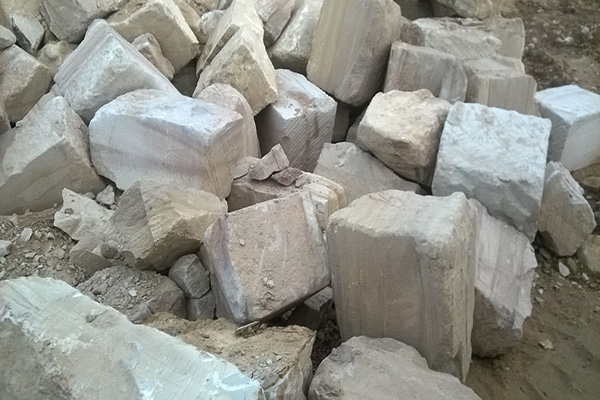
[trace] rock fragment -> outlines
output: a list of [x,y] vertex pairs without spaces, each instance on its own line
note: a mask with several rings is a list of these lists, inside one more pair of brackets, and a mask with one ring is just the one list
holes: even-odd
[[4,240],[0,240],[0,257],[4,257],[8,255],[12,246],[12,242],[10,241]]
[[208,273],[200,261],[197,255],[193,254],[189,254],[181,257],[173,264],[169,270],[169,278],[175,282],[184,293],[186,298],[196,298],[198,299],[205,295],[210,289],[210,281]]
[[277,144],[270,149],[267,154],[255,163],[251,165],[248,170],[248,175],[251,179],[260,181],[268,179],[272,174],[286,169],[290,164],[285,152],[280,144]]
[[116,203],[115,193],[114,188],[112,185],[107,185],[102,191],[97,194],[95,199],[97,203],[107,207],[111,207],[115,205]]
[[56,74],[67,57],[75,50],[77,46],[66,41],[60,41],[56,42],[49,42],[38,52],[37,57],[38,60],[49,68],[53,77]]
[[85,236],[93,236],[99,239],[104,239],[110,237],[113,231],[110,221],[113,211],[107,209],[98,204],[93,200],[65,188],[62,191],[63,204],[61,209],[54,214],[54,225],[65,232],[73,239],[80,240]]
[[34,55],[41,45],[45,32],[44,28],[34,15],[27,12],[20,11],[12,14],[11,17],[12,27],[17,40],[17,44],[29,54]]
[[144,33],[133,40],[132,45],[137,50],[161,72],[167,79],[172,80],[175,72],[174,68],[170,61],[165,57],[164,57],[159,43],[151,33]]
[[586,268],[591,272],[596,274],[600,274],[600,235],[590,235],[587,239],[582,247],[578,250],[577,255],[579,259]]
[[0,50],[3,50],[15,44],[16,42],[16,37],[12,31],[5,27],[1,25],[0,26]]
[[295,3],[294,1],[284,0],[255,0],[256,11],[263,23],[264,29],[264,44],[268,47],[277,41],[290,19]]

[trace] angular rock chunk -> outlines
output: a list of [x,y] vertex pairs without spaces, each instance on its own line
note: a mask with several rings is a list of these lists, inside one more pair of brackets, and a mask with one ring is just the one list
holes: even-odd
[[600,95],[581,88],[575,85],[568,85],[539,91],[535,97],[542,116],[552,121],[552,128],[548,153],[548,160],[553,161],[559,161],[570,171],[578,170],[600,161],[600,137],[597,133],[597,129],[600,123]]
[[61,209],[54,214],[54,225],[65,232],[73,239],[80,240],[85,236],[93,236],[99,239],[104,239],[110,237],[113,231],[110,220],[114,212],[103,207],[91,199],[65,188],[62,191],[63,204]]
[[61,67],[54,78],[56,85],[56,92],[64,97],[71,106],[82,118],[88,124],[98,109],[121,95],[137,89],[155,89],[173,93],[178,93],[177,89],[142,55],[129,43],[118,34],[104,21],[96,21],[89,28],[85,38],[82,42]]
[[396,340],[389,338],[378,339],[359,336],[350,339],[334,350],[319,366],[311,383],[308,400],[323,400],[332,398],[331,394],[335,392],[335,398],[346,399],[376,399],[385,400],[414,398],[435,400],[480,399],[472,390],[450,375],[433,371],[428,368],[426,360],[412,347]]
[[384,89],[385,93],[392,90],[413,91],[421,89],[427,89],[435,96],[453,103],[459,101],[464,101],[467,89],[467,78],[462,63],[454,56],[428,47],[416,46],[400,42],[394,42],[391,50]]
[[[120,398],[141,398],[150,393],[157,398],[173,398],[174,392],[182,399],[203,399],[207,393],[229,398],[264,399],[258,382],[247,377],[231,364],[146,326],[132,324],[124,316],[113,309],[96,303],[61,281],[30,277],[0,282],[0,329],[3,333],[3,339],[0,343],[0,353],[4,355],[0,368],[0,387],[19,398],[48,398],[48,393],[58,393],[58,399],[70,395],[85,398],[115,399]],[[91,366],[103,376],[88,373]]]
[[115,182],[120,189],[125,190],[138,180],[147,178],[164,182],[177,182],[187,187],[209,191],[224,199],[229,193],[233,179],[231,169],[236,160],[242,157],[243,144],[242,117],[237,113],[228,109],[184,96],[156,90],[140,90],[123,95],[100,109],[90,124],[90,137],[92,160],[99,173]]
[[183,292],[186,298],[194,298],[199,299],[207,293],[210,289],[210,280],[207,272],[196,254],[190,254],[180,257],[171,267],[168,275],[170,279],[174,281]]
[[284,198],[267,201],[228,214],[220,218],[206,231],[201,258],[203,263],[211,271],[211,285],[217,298],[217,317],[226,317],[240,324],[267,319],[282,313],[327,286],[330,280],[324,241],[316,218],[314,205],[308,193],[302,192]]
[[80,193],[101,191],[104,184],[91,165],[87,142],[87,127],[62,97],[55,97],[39,109],[34,118],[28,118],[18,127],[0,135],[0,158],[2,162],[0,172],[0,214],[22,213],[27,209],[38,211],[51,207],[62,202],[62,189],[67,188]]
[[401,22],[401,8],[392,0],[375,0],[367,2],[360,0],[325,0],[321,12],[314,38],[311,54],[307,68],[309,80],[341,101],[356,106],[360,106],[367,102],[378,90],[382,85],[391,45],[398,38]]
[[580,248],[596,226],[593,210],[584,196],[583,190],[572,177],[570,173],[560,163],[549,162],[546,167],[544,190],[538,227],[541,236],[547,247],[560,257],[571,256]]
[[0,50],[3,50],[15,44],[16,42],[16,36],[7,28],[1,25],[0,26]]
[[226,203],[210,193],[192,189],[178,183],[168,183],[153,181],[139,181],[123,193],[116,210],[111,219],[116,232],[116,237],[129,264],[139,269],[149,269],[159,271],[165,271],[182,255],[199,252],[206,228],[227,211]]
[[[107,268],[124,264],[122,259],[115,260],[103,252],[106,245],[102,240],[91,234],[88,235],[84,235],[80,241],[74,246],[71,249],[69,253],[69,263],[79,268],[83,271],[85,279],[89,279],[97,272]],[[117,256],[116,252],[113,256]]]
[[419,192],[423,191],[418,184],[402,179],[380,161],[362,150],[352,143],[344,142],[335,144],[325,144],[313,173],[327,178],[345,188],[349,203],[366,194],[391,189]]
[[375,96],[368,107],[358,129],[358,141],[387,166],[399,175],[426,186],[430,186],[433,175],[440,138],[445,119],[451,106],[447,101],[435,98],[428,90],[421,90],[414,92],[402,92],[395,90],[385,93],[380,93]]
[[192,1],[188,2],[187,0],[174,0],[174,2],[178,7],[180,11],[186,22],[198,40],[200,45],[205,43],[200,43],[200,37],[202,30],[201,14],[198,14],[198,11],[191,5]]
[[473,325],[476,225],[474,221],[475,211],[463,194],[455,194],[445,198],[427,197],[408,192],[391,190],[363,196],[331,216],[327,231],[328,252],[337,317],[343,339],[361,335],[372,337],[391,337],[415,347],[425,358],[432,369],[454,375],[465,381],[471,357],[471,330]]
[[266,107],[257,117],[256,121],[259,140],[263,154],[267,153],[275,144],[281,144],[290,161],[290,166],[310,172],[316,165],[319,155],[324,143],[331,142],[335,120],[337,102],[300,74],[287,70],[277,70],[277,85],[279,96],[274,103]]
[[465,19],[459,20],[462,26],[479,30],[491,34],[500,40],[502,44],[496,51],[501,56],[513,58],[520,60],[523,58],[523,53],[525,45],[525,28],[522,18],[512,18],[510,19],[504,18],[499,15],[494,16],[483,20],[475,19]]
[[66,41],[61,41],[57,42],[49,42],[38,52],[37,57],[38,60],[49,68],[53,77],[58,71],[60,67],[69,55],[75,50],[77,46]]
[[263,23],[264,29],[264,42],[266,47],[270,46],[277,41],[286,25],[290,19],[292,11],[295,5],[295,1],[283,0],[256,0],[255,3],[257,13]]
[[165,57],[163,55],[160,45],[154,36],[150,33],[145,33],[133,40],[132,45],[162,73],[167,79],[172,80],[175,71],[173,66],[169,60]]
[[455,103],[450,110],[442,134],[432,188],[433,194],[437,196],[445,196],[457,191],[465,193],[469,198],[476,198],[486,207],[492,216],[510,223],[533,241],[536,233],[543,191],[548,141],[551,125],[549,120],[476,104]]
[[469,17],[482,19],[492,15],[494,8],[493,0],[434,0],[434,2],[442,5],[452,10],[461,17]]
[[0,52],[0,91],[0,99],[3,101],[6,112],[11,122],[15,122],[20,121],[47,91],[52,80],[52,75],[48,68],[26,52],[17,46],[14,45]]
[[0,134],[1,134],[11,129],[10,121],[3,102],[2,98],[0,96]]
[[27,12],[20,11],[14,13],[11,15],[12,27],[16,37],[19,46],[30,54],[35,55],[35,53],[39,48],[42,42],[45,32],[44,28],[34,15]]
[[600,275],[600,235],[590,235],[587,239],[583,246],[578,250],[577,255],[579,259],[586,268],[591,272]]
[[41,18],[39,10],[40,8],[40,4],[42,0],[0,0],[0,24],[9,27],[10,25],[10,16],[15,13],[20,12],[27,12],[33,15],[37,18]]
[[214,293],[210,291],[200,298],[190,298],[186,299],[187,317],[190,321],[203,320],[212,320],[215,315],[216,303],[216,299]]
[[289,167],[289,161],[281,145],[278,144],[273,146],[265,156],[251,165],[248,170],[248,175],[250,179],[262,181],[267,179],[274,173],[279,172]]

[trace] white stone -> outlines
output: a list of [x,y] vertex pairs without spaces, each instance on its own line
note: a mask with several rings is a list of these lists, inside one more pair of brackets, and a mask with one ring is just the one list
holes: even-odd
[[239,324],[268,319],[283,313],[328,285],[330,278],[326,260],[326,249],[316,217],[314,204],[307,192],[300,192],[284,198],[267,201],[225,215],[207,229],[201,254],[202,263],[211,271],[211,287],[217,298],[217,316],[229,318]]
[[80,240],[85,236],[93,236],[102,239],[109,237],[113,231],[110,221],[113,211],[107,209],[98,204],[93,200],[65,188],[62,192],[63,204],[61,209],[54,214],[54,225],[65,232],[74,240]]
[[178,93],[177,89],[144,57],[129,43],[118,34],[104,21],[99,20],[93,23],[88,30],[85,38],[78,47],[63,64],[54,78],[56,85],[56,92],[64,97],[71,106],[83,119],[88,124],[98,109],[121,95],[137,89],[155,89],[173,93]]
[[389,338],[378,339],[359,336],[350,339],[334,350],[319,366],[311,383],[308,400],[325,400],[334,398],[345,399],[374,399],[383,400],[406,399],[449,400],[462,399],[476,400],[480,398],[469,388],[452,376],[430,370],[425,359],[412,347],[396,340]]
[[97,194],[95,199],[97,203],[98,203],[105,206],[110,207],[116,204],[116,200],[114,188],[112,185],[107,185],[102,191]]
[[364,116],[359,125],[357,136],[359,142],[388,167],[402,177],[419,183],[426,186],[430,186],[433,175],[440,138],[445,119],[451,106],[449,102],[434,97],[427,89],[414,92],[403,92],[395,90],[385,93],[378,93],[372,100],[368,107]]
[[243,143],[242,118],[237,112],[178,94],[153,90],[139,90],[123,95],[100,109],[90,124],[90,137],[92,160],[98,172],[115,182],[118,188],[126,191],[136,180],[147,178],[164,182],[177,182],[187,187],[209,191],[224,199],[229,193],[233,177],[231,169],[237,160],[242,157]]
[[28,118],[18,127],[0,135],[0,158],[2,162],[0,172],[0,214],[22,213],[27,209],[34,211],[40,211],[62,202],[62,188],[68,188],[79,193],[100,191],[104,185],[92,166],[90,162],[87,140],[87,128],[81,119],[70,109],[63,97],[56,97],[40,108],[33,118]]
[[12,28],[16,37],[19,46],[30,54],[35,55],[41,44],[45,33],[45,29],[35,16],[27,12],[19,11],[21,12],[16,12],[11,15]]
[[160,44],[163,54],[171,63],[176,73],[199,54],[199,42],[187,23],[179,8],[173,0],[145,0],[141,2],[137,0],[131,0],[108,18],[109,25],[128,41],[132,41],[141,34],[152,33]]
[[584,192],[568,171],[560,163],[549,162],[546,167],[545,183],[538,228],[541,237],[547,247],[560,257],[572,256],[583,244],[596,227],[596,223],[593,210],[584,196]]
[[421,188],[418,184],[402,179],[380,161],[351,143],[343,142],[335,144],[325,144],[313,173],[327,178],[345,188],[349,203],[366,194],[391,189],[403,190],[415,192],[421,192]]
[[248,175],[250,179],[262,181],[269,178],[272,174],[283,170],[289,167],[289,161],[281,145],[277,144],[271,148],[265,156],[251,165],[248,170]]
[[15,44],[16,42],[16,37],[12,31],[5,27],[1,25],[0,26],[0,50],[3,50]]
[[200,37],[202,34],[202,25],[201,14],[198,14],[198,11],[191,5],[193,1],[188,2],[188,0],[174,0],[186,22],[198,40],[200,45],[205,43],[200,43]]
[[27,12],[33,15],[37,18],[41,18],[39,10],[40,8],[40,4],[42,0],[0,0],[0,25],[8,27],[10,26],[10,17],[13,13],[18,12]]
[[558,266],[560,275],[564,278],[568,277],[570,275],[570,271],[568,267],[564,264],[561,262],[559,262]]
[[77,45],[64,41],[60,41],[56,42],[49,42],[38,52],[37,57],[38,60],[49,68],[53,77],[58,71],[60,67],[69,55],[76,49]]
[[314,169],[324,143],[331,142],[333,133],[337,105],[336,101],[309,81],[303,75],[287,70],[277,70],[277,85],[279,96],[275,102],[265,108],[256,118],[257,130],[262,153],[266,154],[275,144],[281,144],[290,161],[290,166],[310,172]]
[[450,110],[442,134],[432,188],[433,195],[445,196],[458,191],[478,200],[486,207],[491,215],[512,224],[532,241],[536,234],[542,199],[548,142],[551,126],[550,121],[538,117],[522,115],[516,112],[474,104],[455,103]]
[[264,42],[266,47],[270,46],[277,41],[290,19],[293,9],[295,5],[295,1],[285,0],[255,0],[255,5],[258,15],[263,22],[264,32]]
[[371,337],[390,337],[415,347],[434,370],[449,373],[465,381],[471,358],[471,330],[473,326],[476,226],[474,208],[462,193],[443,198],[417,195],[413,193],[391,190],[363,196],[331,216],[327,231],[328,254],[338,322],[342,339],[363,335]]
[[[149,327],[133,324],[124,316],[110,307],[98,304],[63,282],[49,279],[30,277],[0,282],[0,324],[3,335],[0,351],[7,356],[0,365],[0,387],[19,398],[45,398],[50,393],[62,393],[66,391],[76,397],[106,400],[122,398],[142,398],[151,394],[154,399],[179,399],[203,399],[208,394],[217,398],[264,399],[259,383],[242,374],[236,366]],[[92,368],[96,373],[87,373]]]
[[10,241],[4,240],[0,240],[0,257],[4,257],[8,255],[12,246],[12,242]]
[[325,0],[322,8],[318,25],[315,34],[310,58],[307,68],[309,80],[341,101],[356,106],[364,105],[378,91],[383,82],[391,44],[397,39],[400,32],[401,18],[400,7],[392,0],[375,0],[367,2],[360,0]]
[[167,79],[172,80],[175,71],[173,66],[167,58],[163,56],[162,50],[159,43],[151,33],[144,33],[133,40],[132,45],[137,50],[157,68]]
[[541,115],[553,121],[548,154],[549,161],[559,161],[570,171],[581,169],[600,161],[600,135],[598,135],[598,126],[600,122],[600,95],[573,85],[568,85],[541,91],[536,94],[536,101],[539,106]]
[[493,0],[434,0],[434,2],[438,3],[454,11],[461,17],[469,17],[482,19],[492,15],[494,8]]
[[[219,10],[214,10],[202,15],[200,21],[201,25],[200,27],[201,31],[197,36],[199,40],[200,44],[204,45],[207,43],[210,36],[215,29],[218,23],[224,12],[225,11]],[[194,65],[194,72],[196,71],[196,67]]]
[[475,19],[464,19],[460,20],[463,27],[471,27],[491,34],[500,40],[502,44],[497,50],[497,53],[502,56],[513,58],[520,60],[522,59],[525,45],[525,28],[522,18],[512,18],[510,19],[504,18],[499,15],[494,16],[483,20]]
[[462,63],[454,56],[428,47],[416,46],[401,42],[394,42],[392,46],[384,88],[384,93],[391,90],[414,91],[421,89],[427,89],[435,96],[453,103],[459,101],[464,101],[467,89],[467,78]]
[[170,267],[168,277],[174,281],[183,292],[186,298],[201,299],[210,289],[210,280],[207,271],[200,261],[197,255],[193,254],[189,254],[181,257]]

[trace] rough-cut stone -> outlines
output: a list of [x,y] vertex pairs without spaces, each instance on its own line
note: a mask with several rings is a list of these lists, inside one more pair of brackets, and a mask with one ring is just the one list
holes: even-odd
[[213,103],[232,110],[243,116],[243,130],[244,134],[242,155],[246,156],[255,157],[260,157],[260,149],[254,117],[252,110],[250,106],[244,97],[240,92],[229,85],[220,83],[215,83],[205,88],[196,94],[195,98],[211,103]]
[[53,77],[58,71],[60,67],[69,55],[75,50],[77,46],[66,41],[60,41],[56,42],[49,42],[38,52],[37,57],[38,60],[49,68]]
[[590,235],[582,247],[578,250],[577,255],[579,259],[582,263],[590,272],[595,273],[600,275],[600,235]]
[[186,299],[187,318],[192,321],[209,319],[209,321],[213,319],[215,315],[216,303],[216,299],[213,292],[210,291],[200,298],[190,298]]
[[98,109],[121,95],[137,89],[155,89],[173,93],[178,93],[177,89],[141,54],[129,43],[113,30],[105,21],[100,20],[93,23],[88,30],[85,38],[82,42],[61,67],[55,77],[57,94],[64,96],[67,101],[86,123],[90,121]]
[[[197,35],[198,38],[201,45],[206,45],[210,36],[217,26],[220,19],[225,12],[221,10],[213,10],[202,15],[200,21],[200,27],[201,31]],[[194,63],[194,73],[196,70],[196,63]]]
[[39,10],[40,8],[40,4],[42,0],[0,0],[0,25],[10,27],[10,17],[13,13],[20,12],[27,12],[33,15],[37,18],[41,18]]
[[208,86],[214,83],[223,83],[228,84],[240,92],[246,99],[250,105],[255,115],[268,105],[276,100],[278,96],[275,70],[268,56],[261,38],[256,35],[248,25],[244,25],[233,36],[200,75],[194,96]]
[[224,199],[229,193],[233,177],[231,169],[237,160],[243,156],[242,150],[244,145],[241,115],[231,110],[178,94],[153,90],[138,90],[122,96],[101,108],[90,124],[90,139],[92,160],[98,172],[115,182],[118,188],[125,190],[138,180],[147,178],[167,182],[178,182],[188,187],[209,191]]
[[110,308],[94,302],[63,282],[33,277],[0,282],[0,329],[2,336],[0,351],[3,361],[0,365],[0,386],[3,396],[26,399],[93,398],[102,400],[143,398],[149,395],[157,399],[203,399],[209,393],[216,398],[264,399],[259,383],[243,375],[234,365],[149,327],[132,324],[121,314]]
[[469,388],[450,375],[430,370],[425,359],[411,346],[390,338],[371,338],[361,336],[350,339],[334,350],[319,366],[311,383],[308,399],[313,400],[345,399],[349,400],[370,399],[387,400],[408,399],[448,400],[463,399],[476,400],[480,398]]
[[47,91],[52,80],[51,71],[44,65],[16,45],[14,45],[0,52],[0,91],[0,100],[2,100],[8,116],[11,122],[17,122],[24,118],[27,113]]
[[571,256],[580,248],[596,226],[593,210],[584,196],[584,192],[571,175],[560,163],[549,162],[546,167],[544,190],[538,227],[539,232],[546,246],[560,257]]
[[107,185],[102,191],[97,194],[95,199],[97,203],[98,203],[107,207],[111,207],[115,205],[116,203],[116,197],[114,187],[111,185]]
[[85,236],[93,236],[102,239],[110,237],[112,233],[112,228],[110,221],[113,211],[107,209],[96,203],[94,200],[65,188],[62,192],[63,204],[61,209],[54,214],[54,225],[65,232],[73,239],[80,240]]
[[8,255],[12,246],[12,242],[10,241],[4,240],[0,240],[0,257],[4,257]]
[[414,193],[391,190],[363,196],[331,216],[327,231],[328,252],[337,318],[343,340],[358,335],[395,338],[415,347],[427,360],[431,369],[452,374],[465,381],[471,356],[471,331],[473,324],[475,261],[475,239],[476,235],[475,210],[463,194],[459,193],[444,198],[420,196]]
[[199,251],[206,228],[227,211],[226,203],[210,193],[193,189],[179,183],[169,183],[153,181],[139,181],[123,193],[116,210],[111,219],[116,231],[116,237],[130,265],[140,269],[150,269],[160,271],[166,270],[181,256]]
[[34,55],[41,45],[45,32],[44,28],[34,15],[27,12],[19,11],[21,12],[16,12],[11,15],[12,28],[16,37],[19,46],[30,54]]
[[104,184],[91,165],[87,144],[87,128],[81,119],[70,109],[63,97],[55,97],[39,109],[34,118],[26,118],[20,126],[0,135],[0,158],[2,162],[0,172],[0,214],[22,213],[26,210],[39,211],[53,206],[62,202],[62,189],[67,188],[79,193],[98,192],[103,188]]
[[400,176],[427,186],[431,185],[442,128],[451,104],[445,100],[437,99],[427,90],[421,90],[414,92],[403,92],[395,90],[385,93],[380,93],[375,96],[368,107],[364,116],[359,125],[357,136],[360,143],[381,161]]
[[366,194],[391,189],[395,189],[416,192],[421,192],[421,188],[418,184],[404,180],[398,176],[381,162],[352,143],[343,142],[335,144],[325,144],[318,161],[314,174],[323,176],[337,183],[345,188],[349,203]]
[[10,121],[3,102],[2,98],[0,96],[0,134],[1,134],[9,130],[11,127]]
[[467,78],[462,63],[454,56],[428,47],[416,46],[400,42],[396,42],[392,45],[384,89],[385,93],[392,90],[413,91],[421,89],[428,89],[434,96],[452,103],[465,100],[467,88]]
[[187,23],[179,8],[173,0],[131,0],[108,19],[108,23],[122,36],[129,41],[133,41],[138,36],[145,33],[152,33],[160,44],[163,54],[172,64],[176,73],[199,54],[199,42]]
[[257,117],[256,121],[259,140],[263,154],[267,153],[275,144],[281,144],[290,161],[290,166],[310,172],[314,169],[324,143],[331,142],[333,134],[337,104],[335,100],[306,79],[303,75],[287,70],[277,70],[277,85],[279,96],[275,102],[264,109]]
[[283,0],[255,0],[255,5],[257,13],[263,23],[264,29],[264,42],[266,47],[270,46],[277,41],[286,25],[290,19],[292,11],[295,5],[295,1]]
[[193,254],[189,254],[179,258],[171,267],[168,274],[169,278],[175,282],[184,293],[186,298],[194,298],[199,299],[207,293],[210,289],[210,280],[207,271],[200,261],[197,255]]
[[79,268],[83,271],[85,279],[89,279],[97,272],[110,267],[116,266],[116,261],[104,256],[102,252],[103,240],[91,235],[85,235],[76,245],[72,247],[69,253],[69,263]]
[[450,110],[442,134],[432,187],[433,195],[444,196],[454,192],[463,192],[470,198],[476,198],[486,207],[492,216],[508,222],[524,233],[533,241],[536,233],[542,198],[546,163],[546,157],[551,124],[549,120],[476,104],[455,103]]
[[290,20],[276,42],[268,49],[268,53],[276,68],[282,68],[291,70],[302,74],[306,74],[306,68],[310,57],[314,35],[317,25],[324,0],[299,0],[301,4],[297,6]]
[[144,33],[133,40],[132,45],[137,50],[157,68],[166,78],[170,80],[173,78],[175,71],[173,66],[167,58],[163,56],[162,50],[158,41],[151,33]]
[[549,161],[560,161],[570,171],[581,169],[600,161],[600,137],[597,133],[600,122],[600,95],[581,88],[575,85],[568,85],[541,91],[536,94],[536,101],[539,106],[541,115],[553,121],[548,154]]
[[484,19],[486,20],[472,19],[465,19],[459,20],[462,26],[477,29],[491,34],[497,38],[502,42],[501,46],[497,49],[497,53],[502,56],[522,60],[525,44],[525,29],[524,24],[521,18],[515,18],[509,19],[503,18],[499,15]]
[[248,175],[250,179],[262,181],[267,179],[274,173],[279,172],[289,167],[290,163],[281,145],[277,144],[270,149],[261,159],[251,165],[248,170]]
[[[180,11],[186,22],[198,40],[200,42],[199,38],[202,33],[202,25],[201,16],[188,0],[174,0],[174,2],[178,7]],[[198,43],[203,45],[205,42],[204,43]]]
[[7,28],[1,25],[0,26],[0,50],[3,50],[15,44],[16,42],[16,37],[12,31],[11,31]]
[[323,5],[315,34],[310,58],[307,68],[308,78],[319,87],[344,102],[356,106],[360,106],[367,102],[379,89],[383,82],[391,45],[398,38],[401,22],[401,9],[393,0],[375,0],[367,2],[360,0],[325,0]]
[[307,327],[312,330],[317,331],[319,327],[327,318],[330,314],[333,308],[333,291],[331,287],[327,287],[306,300],[294,309],[287,321],[287,325],[298,325]]
[[434,3],[438,3],[452,10],[461,17],[469,17],[482,19],[492,15],[494,8],[493,0],[434,0]]
[[217,316],[226,317],[240,324],[258,320],[268,319],[286,311],[328,285],[330,278],[327,266],[325,244],[316,218],[314,204],[308,192],[301,192],[289,196],[260,203],[228,214],[220,218],[206,230],[201,260],[211,273],[211,286],[217,298]]
[[531,291],[535,269],[537,265],[534,251],[527,237],[508,224],[490,216],[480,203],[474,202],[476,208],[478,228],[477,233],[477,260],[475,284],[475,299],[473,329],[471,336],[473,354],[483,357],[493,357],[506,352],[509,348],[518,344],[523,334],[523,324],[526,318],[530,316],[532,308],[531,299]]

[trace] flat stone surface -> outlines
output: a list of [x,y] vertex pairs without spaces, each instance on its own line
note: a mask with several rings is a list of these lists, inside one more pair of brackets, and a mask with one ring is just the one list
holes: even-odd
[[80,195],[66,188],[62,190],[62,208],[54,214],[54,225],[65,232],[74,240],[80,240],[85,236],[90,235],[101,239],[110,237],[112,233],[112,227],[110,223],[110,218],[114,212],[105,208],[86,196]]
[[583,246],[578,250],[577,254],[579,259],[582,263],[589,271],[593,273],[600,274],[600,235],[590,235],[587,239]]
[[258,15],[263,22],[264,30],[264,42],[266,47],[270,46],[277,41],[290,18],[296,2],[287,0],[255,0],[255,5]]
[[39,48],[44,37],[45,31],[44,27],[42,25],[34,15],[24,11],[20,11],[12,14],[11,16],[12,28],[15,34],[19,46],[30,54],[34,55]]
[[52,76],[54,76],[58,71],[60,67],[66,59],[77,47],[77,45],[64,41],[60,41],[56,42],[48,42],[37,54],[37,59],[47,67],[50,69]]
[[289,161],[281,145],[277,144],[270,149],[262,158],[249,166],[248,172],[248,176],[250,179],[262,181],[267,179],[274,173],[279,172],[289,167]]

